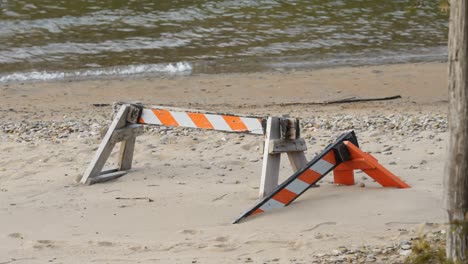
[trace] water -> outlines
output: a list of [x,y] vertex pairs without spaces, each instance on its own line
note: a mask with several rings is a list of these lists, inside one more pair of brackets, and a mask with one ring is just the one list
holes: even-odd
[[174,0],[108,0],[0,0],[0,82],[20,80],[51,79],[136,74],[178,74],[261,71],[274,69],[320,67],[338,65],[360,65],[399,62],[426,61],[445,59],[446,54],[448,14],[440,9],[438,0],[299,0],[295,1],[259,0],[178,1]]

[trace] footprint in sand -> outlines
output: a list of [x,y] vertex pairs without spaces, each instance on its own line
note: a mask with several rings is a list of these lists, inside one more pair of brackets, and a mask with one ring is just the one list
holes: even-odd
[[56,248],[57,246],[57,245],[56,241],[48,240],[37,240],[33,246],[33,248],[37,249],[52,248]]
[[149,247],[147,246],[130,246],[129,249],[136,252],[144,252],[149,250]]
[[182,234],[187,234],[194,235],[200,233],[200,231],[191,229],[185,229],[178,232]]
[[235,243],[226,243],[229,241],[229,237],[225,236],[218,236],[220,237],[215,237],[213,240],[214,243],[212,245],[211,243],[204,247],[205,250],[216,252],[225,252],[232,251],[238,248],[240,246],[233,244]]
[[113,242],[105,241],[100,241],[96,243],[98,244],[96,245],[106,247],[110,247],[114,246],[114,243]]
[[221,236],[220,237],[216,237],[214,240],[218,242],[225,242],[229,240],[229,237],[225,237]]
[[311,228],[305,229],[300,232],[305,232],[312,231],[320,227],[320,226],[331,225],[335,225],[338,223],[334,222],[324,222],[320,223],[316,225]]
[[232,244],[226,243],[228,244],[217,244],[209,245],[203,249],[215,252],[225,252],[232,251],[238,248],[239,247]]

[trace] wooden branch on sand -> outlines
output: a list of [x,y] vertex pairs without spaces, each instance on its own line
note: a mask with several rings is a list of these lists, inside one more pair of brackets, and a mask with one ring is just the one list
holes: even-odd
[[403,98],[399,95],[395,95],[395,96],[384,97],[372,98],[356,98],[356,97],[330,101],[325,102],[324,104],[334,104],[345,103],[360,102],[377,101],[381,101],[398,99]]
[[266,106],[271,106],[276,105],[281,106],[302,105],[319,105],[338,104],[347,103],[360,102],[381,101],[399,99],[403,97],[400,95],[396,95],[394,96],[385,97],[369,98],[361,98],[353,97],[336,100],[331,101],[319,102],[306,102],[286,103],[281,103],[269,105]]

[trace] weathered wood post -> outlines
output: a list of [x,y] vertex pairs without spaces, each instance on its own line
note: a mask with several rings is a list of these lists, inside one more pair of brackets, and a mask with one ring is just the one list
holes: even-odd
[[468,153],[468,85],[467,81],[468,31],[468,0],[452,0],[450,10],[449,37],[448,45],[449,51],[449,117],[448,115],[450,137],[449,142],[448,157],[445,170],[445,195],[449,224],[447,235],[447,258],[455,263],[467,263],[468,235]]
[[278,186],[281,153],[286,153],[288,157],[294,173],[306,165],[307,161],[304,153],[307,149],[306,143],[304,139],[300,138],[300,133],[299,120],[290,118],[273,117],[269,117],[266,121],[264,152],[262,170],[261,181],[259,191],[259,197],[262,198],[272,193],[274,189]]

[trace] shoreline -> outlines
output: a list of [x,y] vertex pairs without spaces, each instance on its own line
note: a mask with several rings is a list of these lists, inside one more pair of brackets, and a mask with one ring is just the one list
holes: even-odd
[[[291,103],[321,102],[352,97],[367,98],[400,95],[404,98],[399,100],[389,101],[383,104],[395,104],[402,107],[411,106],[412,102],[422,106],[445,103],[447,98],[447,90],[446,63],[421,63],[419,64],[404,64],[358,67],[347,67],[306,71],[208,75],[182,76],[167,78],[139,78],[45,82],[18,83],[0,84],[0,110],[5,111],[11,109],[27,112],[35,116],[38,109],[56,112],[60,111],[66,115],[72,115],[77,111],[88,112],[90,104],[111,104],[118,101],[137,101],[145,103],[190,108],[197,108],[209,110],[222,110],[235,113],[237,111],[244,113],[250,110],[264,112],[267,108],[291,110],[299,108],[302,112],[305,106],[281,107],[274,104]],[[371,103],[359,105],[365,107],[375,105]],[[349,106],[341,105],[341,107],[325,106],[334,109]],[[61,116],[53,114],[53,119]],[[44,115],[37,118],[49,118]]]
[[165,62],[161,63],[122,65],[61,71],[55,70],[46,70],[42,71],[30,70],[0,74],[0,83],[41,82],[72,82],[92,80],[138,79],[151,78],[169,78],[181,76],[245,74],[267,73],[306,72],[328,69],[383,66],[388,65],[446,63],[448,54],[445,46],[434,47],[422,54],[415,51],[411,52],[380,54],[380,53],[363,55],[339,54],[334,57],[320,59],[305,55],[297,56],[251,58],[226,58],[213,61],[207,60]]
[[[446,63],[425,63],[318,70],[313,71],[191,76],[172,78],[97,80],[74,82],[0,84],[0,211],[0,257],[0,262],[26,258],[28,263],[41,263],[51,260],[63,263],[104,262],[109,263],[135,262],[162,263],[218,263],[221,258],[227,263],[329,263],[333,261],[362,261],[366,263],[401,263],[411,251],[415,238],[422,233],[439,240],[443,235],[445,217],[442,198],[442,179],[447,139]],[[132,100],[147,103],[243,114],[276,115],[288,114],[301,119],[302,128],[301,135],[306,140],[308,149],[306,155],[309,160],[345,130],[355,129],[362,149],[372,154],[382,164],[412,187],[404,190],[381,187],[363,173],[356,173],[356,186],[340,186],[333,184],[330,174],[320,181],[320,187],[308,191],[288,207],[255,217],[237,225],[231,225],[232,220],[256,202],[263,156],[259,152],[262,137],[182,128],[148,127],[145,134],[137,138],[133,170],[115,181],[83,187],[74,181],[83,172],[100,143],[99,134],[111,119],[111,106],[95,107],[95,103],[108,104],[123,100]],[[389,96],[399,94],[404,98],[390,101],[354,103],[334,105],[308,105],[307,102],[332,100],[355,96],[362,98]],[[279,180],[287,178],[292,172],[283,156]],[[127,200],[118,198],[147,197],[148,200]],[[116,166],[114,152],[108,165]],[[283,107],[280,103],[302,103]]]

